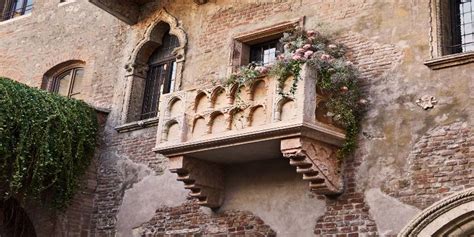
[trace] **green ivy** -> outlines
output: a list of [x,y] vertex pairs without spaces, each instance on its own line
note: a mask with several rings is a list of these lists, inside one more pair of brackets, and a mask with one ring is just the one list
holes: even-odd
[[67,98],[40,90],[0,77],[0,190],[2,190],[0,197],[4,198],[15,197],[22,201],[29,200],[36,200],[49,205],[57,209],[62,209],[67,206],[79,185],[79,179],[85,172],[93,156],[96,145],[96,136],[98,131],[97,116],[95,110],[82,101]]

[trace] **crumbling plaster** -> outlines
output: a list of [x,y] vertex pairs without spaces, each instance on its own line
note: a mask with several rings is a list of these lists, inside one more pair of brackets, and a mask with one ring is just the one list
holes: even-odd
[[176,179],[175,175],[170,173],[169,171],[165,171],[164,174],[156,174],[153,172],[146,176],[140,181],[134,184],[132,188],[126,190],[124,194],[122,204],[120,207],[117,217],[117,237],[127,237],[132,236],[133,229],[143,223],[151,219],[155,213],[155,210],[162,206],[178,206],[185,202],[187,194],[183,184],[179,183]]
[[376,223],[378,228],[379,234],[383,236],[395,235],[404,228],[405,225],[415,216],[421,211],[416,208],[401,202],[396,199],[385,194],[379,189],[370,189],[365,192],[367,203],[370,207],[369,211]]
[[322,200],[309,191],[307,182],[301,180],[300,175],[295,173],[294,168],[288,165],[287,160],[283,158],[278,159],[235,165],[226,169],[226,180],[225,184],[227,189],[224,204],[219,211],[231,210],[234,209],[251,211],[262,219],[276,231],[278,236],[313,236],[313,230],[314,222],[325,213],[326,209],[324,198]]

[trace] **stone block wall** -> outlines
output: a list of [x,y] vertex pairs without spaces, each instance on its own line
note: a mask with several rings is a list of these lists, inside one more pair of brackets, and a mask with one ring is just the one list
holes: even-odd
[[[220,0],[197,5],[189,1],[153,1],[144,6],[137,24],[129,26],[86,1],[77,0],[61,4],[54,0],[36,2],[31,16],[0,23],[0,74],[39,88],[44,72],[66,60],[80,60],[85,62],[87,93],[86,103],[111,110],[103,133],[104,143],[91,170],[84,178],[84,188],[77,195],[69,209],[57,218],[51,218],[43,211],[32,210],[30,215],[43,223],[36,225],[38,236],[51,230],[58,236],[172,236],[178,235],[215,236],[359,236],[394,235],[420,210],[450,194],[473,186],[473,171],[474,144],[472,132],[474,88],[473,63],[434,71],[423,64],[431,57],[430,1],[397,1],[355,0],[343,1],[309,0],[250,0],[242,1]],[[188,37],[181,90],[213,85],[229,75],[233,37],[290,20],[303,18],[306,29],[316,28],[334,33],[335,40],[348,46],[349,56],[360,70],[369,105],[359,139],[359,147],[355,154],[344,161],[345,190],[342,195],[329,198],[314,196],[290,167],[276,161],[226,167],[228,205],[215,212],[201,208],[187,198],[185,189],[167,169],[167,159],[152,152],[156,139],[156,126],[120,133],[114,128],[123,124],[124,99],[126,93],[125,65],[138,42],[163,6],[177,19]],[[439,101],[432,110],[423,110],[415,102],[424,95],[434,96]],[[391,207],[401,223],[389,223],[391,213],[383,213],[381,203]],[[287,222],[278,222],[285,217],[291,217]]]

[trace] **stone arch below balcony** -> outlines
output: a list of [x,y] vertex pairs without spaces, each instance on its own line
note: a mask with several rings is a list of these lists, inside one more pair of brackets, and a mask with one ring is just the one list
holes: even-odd
[[218,111],[216,111],[211,114],[210,127],[210,133],[213,134],[224,132],[228,130],[228,123],[226,117],[223,112]]
[[202,136],[206,135],[209,133],[209,129],[206,122],[205,118],[202,116],[196,116],[198,117],[194,118],[193,125],[192,133],[191,137],[194,138],[198,138]]
[[170,109],[166,112],[168,112],[169,117],[175,117],[179,116],[184,113],[184,104],[181,98],[177,97],[172,97],[174,98],[170,99],[168,107]]
[[399,234],[400,237],[411,236],[432,236],[436,237],[441,236],[470,236],[474,235],[474,188],[470,188],[454,194],[442,200],[437,202],[423,211],[412,220]]
[[206,92],[199,90],[201,91],[198,91],[194,101],[194,112],[198,114],[199,114],[209,109],[209,101],[208,96],[206,93]]
[[255,106],[250,108],[249,122],[250,126],[254,127],[257,126],[265,124],[267,122],[266,117],[266,111],[264,106],[262,105],[257,105]]
[[256,80],[251,86],[251,100],[256,102],[260,102],[264,101],[268,92],[268,88],[264,80]]
[[223,87],[219,86],[212,91],[211,96],[211,100],[212,108],[217,109],[222,108],[228,105],[228,101],[225,89]]
[[180,140],[180,133],[181,135],[180,129],[181,131],[180,125],[175,119],[169,121],[165,124],[162,136],[162,141],[169,142],[175,142]]

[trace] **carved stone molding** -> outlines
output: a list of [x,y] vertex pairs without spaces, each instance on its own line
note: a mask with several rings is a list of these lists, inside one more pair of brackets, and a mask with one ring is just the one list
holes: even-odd
[[[449,222],[457,220],[457,218],[473,212],[474,202],[474,188],[470,188],[450,196],[434,204],[426,209],[418,215],[399,233],[398,237],[419,236],[427,236],[424,234],[431,233],[429,236],[440,236],[439,231],[452,223]],[[451,226],[450,230],[453,229],[457,226]],[[446,234],[441,236],[447,236]]]
[[290,165],[295,166],[297,173],[303,174],[303,180],[309,181],[309,185],[311,190],[319,194],[330,195],[340,194],[343,190],[343,184],[340,161],[337,159],[336,154],[337,148],[333,146],[326,144],[304,137],[296,137],[298,138],[285,139],[281,141],[281,151],[284,157],[290,159]]
[[186,189],[190,190],[190,195],[198,200],[198,204],[212,208],[217,208],[222,205],[224,198],[224,187],[223,170],[221,166],[217,164],[196,159],[184,156],[178,156],[169,158],[169,169],[172,173],[176,173],[178,176],[177,180],[183,182]]
[[416,104],[425,110],[428,110],[434,108],[434,104],[435,106],[438,102],[437,99],[433,96],[428,95],[424,95],[416,101]]
[[126,72],[127,72],[126,76],[137,76],[143,78],[145,78],[147,74],[148,70],[148,65],[140,63],[130,63],[125,65]]
[[153,36],[154,31],[158,25],[162,22],[167,23],[170,27],[169,34],[173,35],[177,37],[179,41],[179,46],[175,50],[177,61],[183,61],[185,58],[185,48],[187,44],[188,39],[186,34],[184,30],[175,17],[168,12],[165,8],[161,8],[158,12],[153,15],[151,22],[146,28],[146,30],[142,36],[138,43],[132,52],[129,59],[129,63],[133,63],[137,62],[141,60],[139,57],[140,52],[144,47],[147,42],[154,41]]
[[140,39],[130,54],[128,62],[125,66],[126,72],[125,76],[126,86],[124,94],[124,100],[121,119],[123,124],[133,122],[140,120],[140,115],[144,96],[145,86],[145,78],[147,77],[148,67],[147,62],[154,51],[162,44],[161,40],[168,30],[169,25],[169,34],[176,36],[179,42],[179,46],[173,50],[176,57],[176,64],[175,85],[172,87],[179,91],[181,85],[187,42],[187,36],[184,30],[179,23],[177,19],[166,11],[167,10],[163,8],[155,13],[146,29],[140,37]]

